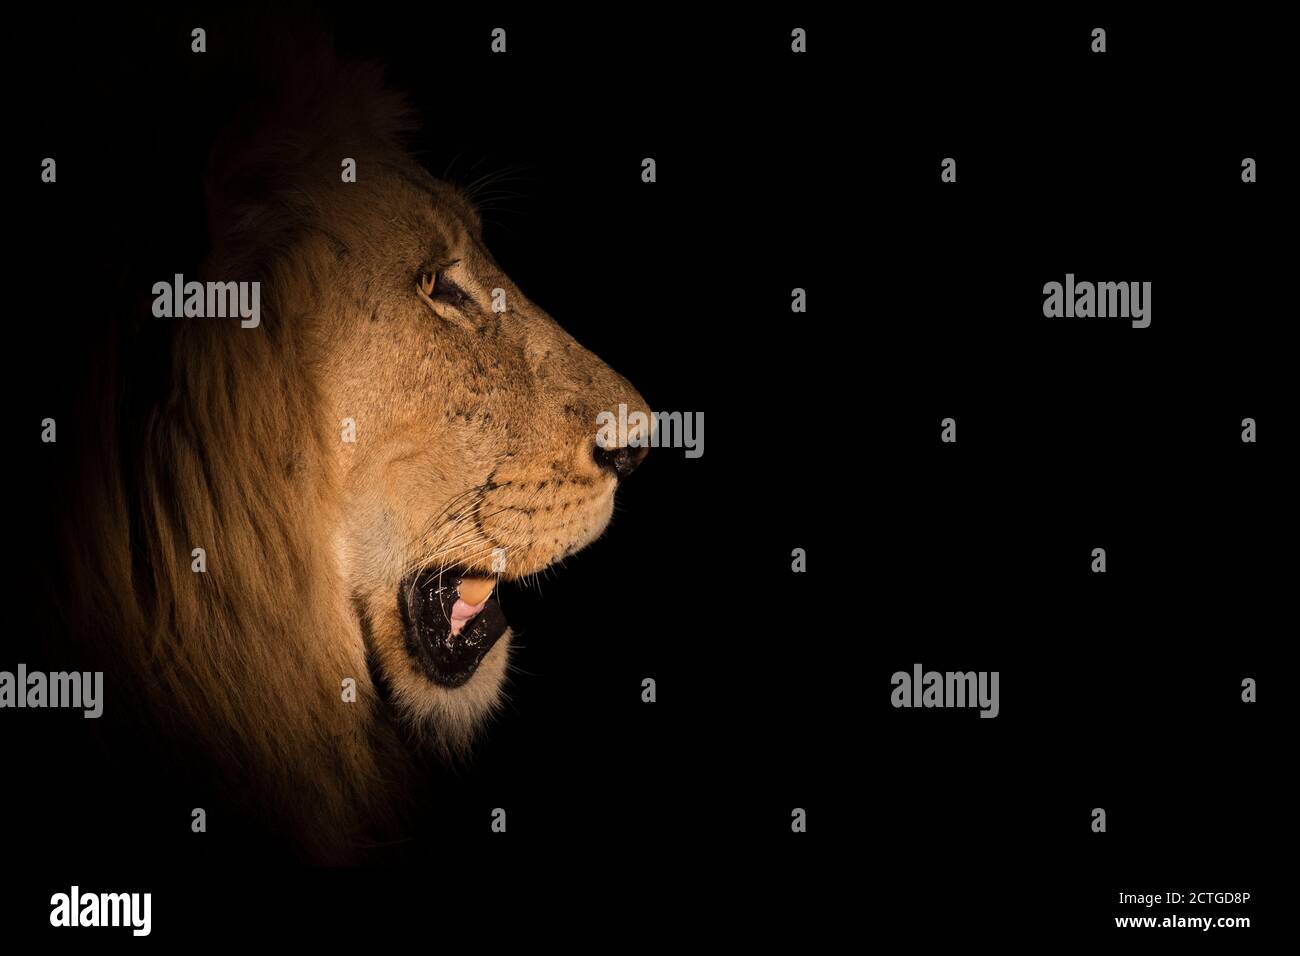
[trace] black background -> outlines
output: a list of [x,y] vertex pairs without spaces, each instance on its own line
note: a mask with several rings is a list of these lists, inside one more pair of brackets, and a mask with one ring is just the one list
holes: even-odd
[[[1292,625],[1281,589],[1295,572],[1284,530],[1282,457],[1295,434],[1280,405],[1293,359],[1283,251],[1281,31],[1259,19],[1139,21],[1111,15],[847,17],[825,11],[537,13],[364,6],[323,10],[343,53],[380,58],[426,119],[414,147],[427,168],[461,183],[500,173],[485,214],[487,244],[522,290],[662,409],[705,413],[705,456],[659,448],[624,486],[611,530],[533,591],[508,593],[504,607],[520,637],[509,705],[469,764],[438,774],[433,802],[397,874],[284,870],[276,847],[189,829],[189,811],[214,795],[102,748],[79,713],[5,710],[7,869],[22,876],[3,901],[16,932],[48,928],[49,894],[69,888],[153,891],[154,938],[236,934],[261,921],[296,932],[381,933],[395,916],[446,920],[451,898],[556,900],[541,925],[560,929],[601,915],[641,939],[786,931],[809,947],[898,935],[915,939],[1127,939],[1192,944],[1199,930],[1116,930],[1113,915],[1205,915],[1202,908],[1120,908],[1118,892],[1250,891],[1252,904],[1210,908],[1210,915],[1250,915],[1251,930],[1211,930],[1202,941],[1240,948],[1264,938],[1279,850],[1280,718],[1288,687],[1279,649]],[[6,156],[22,273],[10,278],[23,312],[10,318],[14,544],[27,556],[10,574],[13,645],[32,670],[63,662],[36,594],[56,568],[49,544],[67,452],[31,438],[46,415],[65,432],[103,289],[182,271],[202,253],[201,171],[222,91],[220,38],[239,34],[241,16],[198,8],[69,16],[54,9],[14,24],[9,67],[19,134]],[[891,708],[889,676],[919,661],[928,669],[1001,671],[1001,715]],[[1070,272],[1083,281],[1152,281],[1152,324],[1043,318],[1041,286]],[[614,588],[627,604],[592,615],[588,596]],[[189,30],[210,20],[209,54],[189,54]],[[39,183],[39,158],[58,159],[58,185]],[[789,53],[791,27],[809,30],[809,54]],[[492,27],[508,29],[508,54],[488,52]],[[1108,28],[1108,53],[1088,52],[1092,27]],[[790,573],[791,548],[808,549],[809,573]],[[1260,681],[1260,703],[1240,702],[1244,676]],[[794,286],[808,289],[808,315],[789,312]],[[1260,183],[1241,183],[1242,157],[1258,160]],[[939,162],[957,158],[958,183],[939,183]],[[509,834],[488,830],[496,806],[508,808]],[[791,808],[808,810],[808,833],[790,833]],[[1240,442],[1241,418],[1257,419],[1259,443]],[[1089,572],[1093,547],[1107,549],[1107,574]],[[958,420],[958,443],[938,441],[946,416]],[[640,182],[643,157],[658,161],[658,183]],[[658,703],[639,700],[645,676],[658,681]],[[1108,833],[1089,830],[1096,806],[1107,808]]]

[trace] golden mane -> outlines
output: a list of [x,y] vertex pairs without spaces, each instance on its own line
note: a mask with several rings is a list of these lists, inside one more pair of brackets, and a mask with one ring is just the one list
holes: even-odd
[[[320,51],[287,74],[300,79],[270,105],[257,107],[216,147],[208,184],[213,251],[203,271],[207,277],[262,282],[262,326],[254,332],[224,319],[129,320],[99,358],[83,424],[80,485],[69,508],[66,539],[68,624],[81,645],[94,648],[153,722],[186,747],[197,745],[219,767],[230,794],[257,794],[268,819],[318,860],[348,859],[363,834],[359,822],[386,819],[398,770],[382,756],[396,749],[395,733],[377,712],[360,627],[331,551],[341,503],[326,454],[337,423],[325,420],[312,366],[311,315],[322,307],[319,279],[332,252],[329,230],[301,230],[310,211],[319,215],[323,166],[337,179],[340,156],[387,163],[406,161],[395,144],[407,116],[400,100],[383,90],[374,66],[340,67]],[[357,681],[356,703],[341,700],[346,678]],[[206,550],[207,572],[192,570],[195,548]]]

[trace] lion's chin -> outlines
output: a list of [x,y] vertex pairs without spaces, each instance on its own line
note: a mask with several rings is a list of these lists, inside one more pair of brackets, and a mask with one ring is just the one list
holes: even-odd
[[499,581],[461,566],[429,567],[410,575],[401,582],[396,596],[398,640],[389,645],[397,658],[387,660],[392,701],[406,722],[428,735],[437,748],[450,755],[464,752],[485,720],[499,703],[507,668],[511,631],[492,593]]
[[495,640],[468,678],[455,687],[442,686],[427,679],[420,668],[406,666],[390,676],[392,703],[405,721],[416,729],[426,733],[435,747],[450,756],[465,752],[486,720],[500,704],[508,663],[511,633],[508,627]]

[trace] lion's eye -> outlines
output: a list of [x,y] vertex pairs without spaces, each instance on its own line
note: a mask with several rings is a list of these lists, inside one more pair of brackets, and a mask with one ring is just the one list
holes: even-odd
[[417,280],[419,289],[426,297],[455,306],[460,306],[466,303],[470,298],[468,294],[448,278],[445,273],[432,270],[423,270]]

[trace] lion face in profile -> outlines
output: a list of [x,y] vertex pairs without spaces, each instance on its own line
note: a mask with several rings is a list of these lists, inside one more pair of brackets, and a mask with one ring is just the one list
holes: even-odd
[[351,423],[355,434],[332,449],[344,516],[331,543],[395,701],[409,719],[430,725],[436,741],[455,748],[464,742],[498,697],[509,651],[509,628],[492,593],[500,583],[527,578],[582,548],[602,533],[612,515],[616,485],[642,460],[646,447],[600,448],[596,440],[597,415],[622,403],[639,410],[645,403],[629,384],[579,344],[511,282],[485,249],[477,214],[457,191],[412,167],[378,172],[369,214],[382,228],[360,245],[347,237],[324,280],[337,294],[312,331],[321,391],[329,421]]
[[[201,279],[260,283],[261,323],[251,329],[219,318],[127,323],[89,391],[78,487],[69,504],[63,612],[87,654],[97,654],[165,737],[203,754],[212,778],[314,860],[351,861],[362,845],[401,836],[394,824],[420,750],[462,752],[501,697],[511,633],[494,592],[537,573],[592,542],[608,525],[618,484],[642,460],[649,435],[631,434],[623,445],[597,444],[598,415],[621,405],[649,414],[634,388],[577,342],[503,274],[484,245],[480,220],[463,194],[427,173],[400,145],[410,114],[368,65],[341,67],[326,54],[298,65],[280,96],[247,111],[215,144],[206,183],[210,244]],[[339,176],[343,159],[356,164],[355,182]],[[200,547],[207,558],[201,570],[190,560]]]

